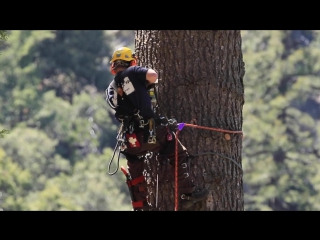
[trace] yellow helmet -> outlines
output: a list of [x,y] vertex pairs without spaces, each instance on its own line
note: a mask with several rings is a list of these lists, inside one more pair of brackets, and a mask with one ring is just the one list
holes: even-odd
[[134,56],[134,55],[131,49],[127,47],[122,47],[114,51],[114,52],[111,59],[110,63],[111,63],[117,60],[131,61],[135,59]]

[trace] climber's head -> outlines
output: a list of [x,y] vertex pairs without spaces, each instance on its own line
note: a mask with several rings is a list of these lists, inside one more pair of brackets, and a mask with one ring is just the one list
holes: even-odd
[[135,66],[137,63],[137,59],[135,55],[130,48],[126,47],[122,47],[116,50],[115,50],[113,54],[110,62],[111,64],[110,69],[111,73],[115,75],[117,71],[118,68],[127,68],[131,66]]

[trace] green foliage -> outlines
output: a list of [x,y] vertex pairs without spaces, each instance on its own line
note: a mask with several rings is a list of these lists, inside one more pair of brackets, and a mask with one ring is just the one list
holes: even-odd
[[0,205],[2,210],[8,210],[6,209],[15,210],[27,210],[24,201],[24,197],[29,193],[27,192],[31,189],[32,177],[31,173],[27,170],[22,169],[19,164],[13,162],[11,157],[10,157],[5,153],[4,149],[0,148]]
[[[5,30],[0,30],[0,41],[3,41],[7,39],[8,35],[7,36],[7,31]],[[11,132],[8,130],[4,129],[0,131],[0,138],[4,138],[5,133],[6,134],[8,134]]]
[[48,181],[45,189],[39,192],[34,192],[29,195],[26,200],[27,202],[28,209],[32,211],[70,211],[83,210],[81,207],[73,204],[72,200],[68,199],[69,198],[64,197],[59,187],[53,184],[49,181]]
[[20,122],[28,120],[41,107],[42,87],[41,79],[37,74],[37,62],[35,61],[29,63],[29,64],[22,67],[19,64],[20,59],[26,54],[32,46],[40,42],[44,39],[52,37],[52,33],[48,31],[24,31],[10,31],[10,38],[6,41],[7,47],[2,52],[0,60],[0,67],[2,70],[0,73],[0,99],[1,109],[0,122],[13,128]]
[[[0,173],[5,176],[0,183],[1,207],[5,210],[123,210],[131,209],[127,188],[124,177],[120,174],[116,176],[107,176],[107,163],[109,159],[111,150],[114,146],[117,126],[114,121],[113,113],[105,101],[105,90],[112,78],[109,69],[108,61],[115,44],[115,35],[110,31],[87,30],[66,31],[60,30],[52,31],[15,30],[7,32],[11,36],[1,48],[2,54],[0,60],[0,106],[1,110],[0,121],[3,129],[10,129],[11,134],[0,140],[0,145],[3,155],[1,159]],[[84,183],[88,183],[86,189],[87,193],[83,193],[79,190]],[[1,132],[1,137],[9,132],[5,130]],[[98,176],[96,180],[91,180],[93,174]],[[16,173],[11,170],[8,174],[8,169],[16,169]],[[83,177],[82,181],[76,180]],[[99,184],[99,188],[94,187]]]
[[6,40],[8,36],[7,31],[5,30],[0,30],[0,40]]
[[4,138],[5,133],[6,134],[9,134],[11,132],[9,130],[5,129],[4,129],[0,131],[0,138]]
[[63,156],[69,159],[73,162],[77,159],[81,159],[88,154],[94,152],[101,151],[104,147],[109,146],[114,142],[116,131],[116,127],[112,122],[110,115],[110,110],[106,104],[105,100],[98,94],[96,92],[90,93],[84,91],[74,97],[74,102],[73,104],[56,97],[53,91],[49,91],[44,94],[42,102],[42,109],[36,114],[32,123],[42,130],[46,132],[50,138],[59,140],[58,151]]
[[27,128],[20,126],[22,127],[15,128],[10,135],[0,142],[0,145],[12,159],[16,163],[23,169],[28,169],[34,178],[33,187],[34,190],[42,189],[46,180],[61,173],[70,173],[71,170],[70,163],[55,152],[55,148],[58,142],[57,140],[51,139],[42,131],[31,128]]
[[[131,210],[130,201],[127,195],[128,193],[128,189],[122,187],[125,180],[124,176],[119,175],[111,176],[106,176],[106,171],[112,152],[106,149],[103,154],[91,154],[85,159],[76,163],[73,170],[73,174],[70,176],[63,174],[47,181],[44,190],[30,194],[26,199],[28,208],[32,210],[88,210],[86,211],[98,210],[102,211],[109,210]],[[123,158],[120,164],[124,164]]]
[[317,41],[311,41],[319,38],[320,31],[277,31],[243,31],[243,52],[246,65],[245,85],[246,101],[244,108],[244,126],[245,138],[243,144],[243,164],[245,171],[244,177],[245,189],[245,206],[247,210],[319,210],[319,192],[317,188],[320,163],[319,162],[320,145],[318,144],[319,134],[320,107],[319,96],[320,83],[318,77],[320,60],[319,53],[320,49]]
[[[2,46],[2,45],[5,40],[7,40],[8,36],[8,34],[6,30],[0,30],[0,50]],[[0,53],[1,55],[1,51]]]
[[[92,30],[55,30],[53,38],[44,39],[40,44],[34,45],[26,56],[29,63],[29,58],[39,59],[38,63],[38,67],[41,78],[46,79],[44,86],[50,89],[55,89],[58,96],[71,100],[74,93],[79,93],[84,86],[89,85],[96,86],[100,91],[104,91],[107,87],[112,77],[104,62],[105,58],[110,56],[112,50],[106,42],[110,41],[113,38],[104,31]],[[23,57],[21,63],[23,66],[25,61]]]

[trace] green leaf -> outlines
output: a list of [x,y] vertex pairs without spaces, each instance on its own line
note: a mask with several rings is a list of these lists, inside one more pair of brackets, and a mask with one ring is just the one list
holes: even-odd
[[5,133],[6,134],[9,134],[11,132],[8,130],[4,129],[0,131],[0,138],[4,138]]

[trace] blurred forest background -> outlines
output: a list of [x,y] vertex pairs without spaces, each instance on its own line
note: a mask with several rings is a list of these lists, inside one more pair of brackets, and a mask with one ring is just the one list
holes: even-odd
[[[105,90],[112,79],[109,69],[109,59],[114,49],[121,46],[127,46],[134,49],[134,30],[9,30],[7,40],[0,43],[0,131],[5,128],[11,132],[0,139],[0,209],[5,211],[14,210],[131,210],[130,198],[124,176],[120,171],[112,176],[107,175],[108,166],[115,144],[115,136],[118,125],[111,110],[105,100]],[[247,30],[242,32],[242,45],[246,72],[244,79],[245,89],[243,158],[245,211],[297,211],[320,210],[320,30]],[[120,164],[126,166],[122,157]]]

